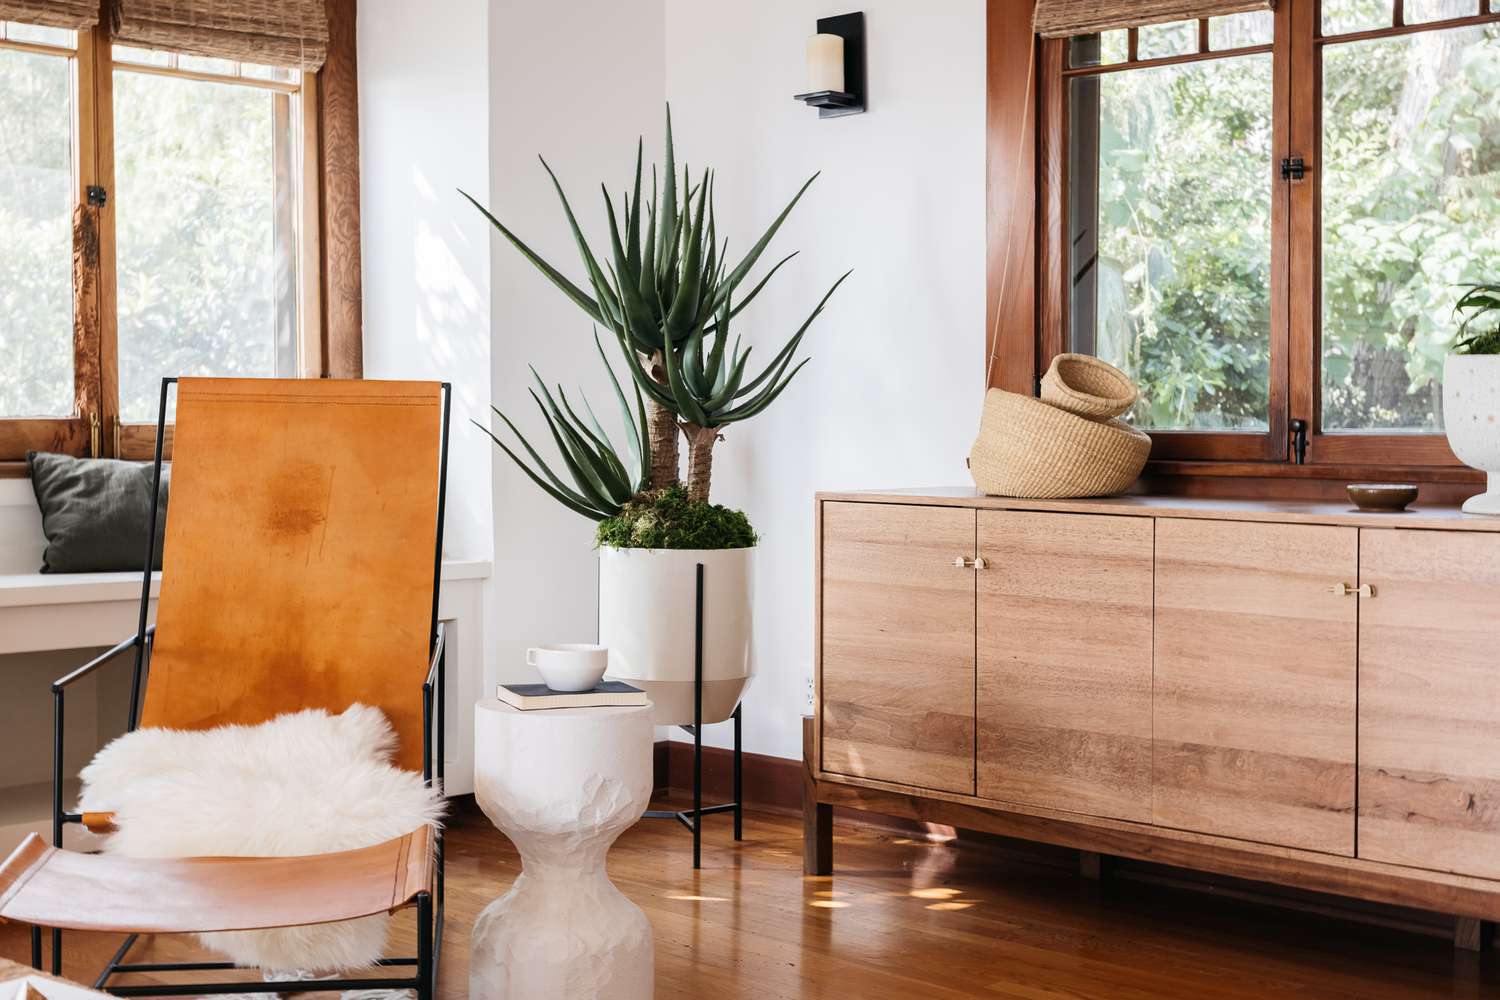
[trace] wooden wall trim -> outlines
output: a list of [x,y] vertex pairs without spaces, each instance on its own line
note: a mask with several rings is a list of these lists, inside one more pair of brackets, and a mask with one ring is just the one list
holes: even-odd
[[[1035,41],[1030,23],[1035,0],[989,0],[987,10],[987,86],[986,119],[987,150],[986,195],[987,290],[984,361],[989,369],[989,385],[1015,392],[1032,393],[1036,363],[1036,252],[1037,210],[1036,87],[1027,83],[1035,78]],[[989,365],[991,352],[996,351],[994,365]]]
[[317,77],[317,105],[321,146],[320,169],[320,225],[323,290],[321,305],[323,340],[324,375],[337,378],[361,378],[363,374],[359,148],[356,19],[357,0],[328,0],[329,42],[327,58]]

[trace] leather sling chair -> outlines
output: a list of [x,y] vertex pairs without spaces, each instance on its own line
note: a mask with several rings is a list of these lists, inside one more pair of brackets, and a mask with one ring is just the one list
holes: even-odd
[[[51,927],[51,972],[61,974],[61,929],[131,932],[94,984],[118,996],[411,988],[424,1000],[434,995],[443,921],[442,838],[425,828],[375,847],[308,857],[153,859],[85,855],[61,850],[63,827],[72,822],[107,832],[114,816],[63,811],[63,701],[68,687],[131,650],[135,660],[127,726],[193,729],[263,722],[283,713],[316,707],[339,713],[356,701],[382,709],[398,738],[393,764],[442,783],[444,647],[437,618],[450,402],[447,382],[181,378],[163,380],[155,457],[155,485],[160,484],[169,392],[177,387],[170,504],[156,625],[147,627],[157,515],[153,502],[137,633],[54,684],[54,845],[28,840],[0,869],[0,918],[32,924],[32,964],[41,967],[41,927]],[[272,983],[109,984],[119,974],[234,969],[229,962],[127,964],[126,957],[140,934],[250,930],[353,919],[410,906],[417,907],[418,955],[382,959],[378,968],[415,967],[411,976]]]

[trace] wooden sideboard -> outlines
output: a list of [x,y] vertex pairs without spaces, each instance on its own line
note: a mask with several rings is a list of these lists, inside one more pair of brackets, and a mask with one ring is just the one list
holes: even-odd
[[817,707],[806,727],[806,868],[810,874],[831,874],[831,806],[840,805],[1070,847],[1486,920],[1500,920],[1500,521],[1440,507],[1373,515],[1335,504],[1138,497],[1074,501],[1011,500],[949,489],[817,496]]

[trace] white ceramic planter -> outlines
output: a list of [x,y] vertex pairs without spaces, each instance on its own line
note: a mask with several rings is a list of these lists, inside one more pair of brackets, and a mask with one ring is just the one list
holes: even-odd
[[704,550],[621,549],[600,548],[599,643],[610,648],[608,676],[644,689],[652,699],[656,725],[686,725],[694,721],[695,619],[695,564],[704,563],[703,677],[703,723],[721,722],[731,716],[751,678],[753,548]]
[[1444,419],[1449,444],[1458,458],[1471,467],[1485,471],[1488,476],[1488,491],[1470,498],[1463,505],[1464,512],[1500,515],[1500,355],[1449,355],[1445,361],[1444,380]]

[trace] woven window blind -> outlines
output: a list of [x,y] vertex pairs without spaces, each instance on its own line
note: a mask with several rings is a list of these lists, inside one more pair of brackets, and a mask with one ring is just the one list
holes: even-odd
[[1034,12],[1034,32],[1043,37],[1065,37],[1148,24],[1196,19],[1242,12],[1273,9],[1275,0],[1037,0]]
[[0,0],[0,21],[11,21],[74,30],[88,30],[98,22],[99,6],[97,0]]
[[325,60],[329,34],[325,0],[110,0],[111,28],[115,41],[127,45],[201,56],[316,71]]

